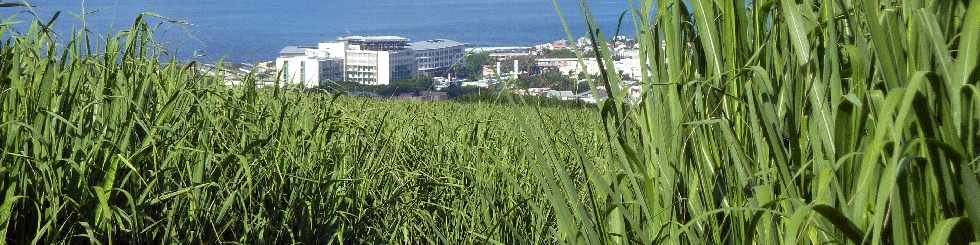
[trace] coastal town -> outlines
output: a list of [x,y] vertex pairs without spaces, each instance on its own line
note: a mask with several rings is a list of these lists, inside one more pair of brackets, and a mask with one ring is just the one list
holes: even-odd
[[[313,45],[296,45],[283,47],[275,59],[257,64],[235,64],[223,66],[222,73],[230,85],[240,85],[246,75],[253,74],[258,78],[257,86],[287,86],[312,91],[342,91],[350,95],[412,100],[445,100],[467,94],[494,91],[504,91],[522,96],[532,96],[564,101],[575,101],[594,104],[606,98],[606,93],[601,86],[594,95],[589,85],[601,72],[595,58],[588,58],[593,51],[590,40],[582,38],[570,43],[566,39],[528,47],[477,47],[453,40],[439,39],[416,41],[397,36],[347,36]],[[613,58],[614,67],[623,80],[631,98],[638,100],[641,90],[637,82],[640,78],[639,50],[636,42],[626,37],[615,37],[608,45]],[[218,69],[212,64],[203,69],[212,73]],[[575,52],[583,56],[581,63]]]

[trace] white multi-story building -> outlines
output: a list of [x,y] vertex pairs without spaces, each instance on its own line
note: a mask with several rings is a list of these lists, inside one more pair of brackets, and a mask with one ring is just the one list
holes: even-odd
[[414,52],[407,47],[409,39],[393,36],[351,36],[339,38],[338,42],[345,44],[346,52],[345,76],[346,81],[369,85],[387,85],[392,81],[410,79],[415,76],[417,69],[417,64]]
[[283,49],[276,61],[276,69],[280,72],[282,80],[289,84],[301,84],[306,88],[316,87],[327,81],[347,81],[370,85],[386,85],[395,80],[411,79],[417,72],[416,58],[413,51],[407,48],[408,39],[390,36],[365,37],[357,36],[339,38],[336,42],[320,43],[316,47],[308,46],[290,46]]
[[414,55],[409,50],[391,51],[381,51],[352,49],[347,51],[345,72],[346,70],[346,81],[369,85],[386,85],[392,83],[390,81],[411,79],[415,74],[416,67]]
[[430,40],[410,43],[408,47],[414,51],[418,65],[418,71],[422,74],[429,76],[443,76],[447,74],[453,65],[462,59],[465,52],[465,44],[451,40],[443,39]]
[[288,84],[299,84],[306,88],[312,88],[320,86],[321,83],[329,80],[336,81],[343,80],[344,69],[343,68],[344,61],[342,55],[330,50],[325,50],[318,47],[304,46],[288,46],[281,50],[279,57],[276,60],[276,68],[279,73],[281,80]]

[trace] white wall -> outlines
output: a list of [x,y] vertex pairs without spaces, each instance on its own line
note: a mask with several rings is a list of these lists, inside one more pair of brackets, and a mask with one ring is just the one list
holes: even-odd
[[354,50],[348,50],[346,63],[347,69],[354,66],[371,66],[374,70],[373,81],[360,83],[372,85],[389,85],[394,78],[393,75],[394,67],[401,65],[409,65],[412,67],[407,71],[413,75],[418,71],[415,66],[416,62],[414,53],[410,51],[376,51]]
[[344,59],[346,55],[346,43],[342,42],[333,42],[329,43],[318,43],[318,49],[321,53],[321,57],[331,58],[336,59]]
[[641,76],[642,76],[640,68],[640,64],[639,59],[633,58],[623,59],[615,62],[615,66],[617,70],[621,72],[625,75],[630,77],[635,80],[641,80]]
[[377,80],[375,85],[386,85],[390,84],[391,80],[391,58],[392,58],[390,53],[385,51],[378,51],[377,58],[378,56],[377,63]]
[[[371,84],[373,85],[378,78],[378,51],[348,50],[345,62],[345,69],[347,69],[346,76],[348,76],[348,81],[361,83],[364,84]],[[370,67],[374,71],[366,75],[370,77],[375,81],[364,82],[362,81],[354,81],[357,79],[350,79],[351,76],[355,76],[359,78],[364,76],[363,71],[356,71],[358,67]]]
[[281,57],[276,59],[276,65],[277,73],[281,75],[284,82],[288,84],[300,84],[307,88],[310,88],[319,86],[320,79],[320,73],[319,62],[315,57],[301,56],[292,56],[290,57]]

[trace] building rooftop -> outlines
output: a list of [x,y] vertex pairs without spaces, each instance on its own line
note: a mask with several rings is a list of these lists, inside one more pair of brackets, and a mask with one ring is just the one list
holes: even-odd
[[410,49],[417,50],[427,50],[449,48],[454,47],[465,46],[465,44],[456,41],[445,39],[433,39],[435,40],[430,40],[410,43],[408,44]]
[[548,95],[551,96],[555,96],[568,97],[575,96],[574,92],[572,91],[563,91],[551,90],[553,91],[548,91]]
[[[537,62],[553,62],[572,61],[579,61],[579,59],[577,58],[539,58],[541,59],[536,59]],[[583,58],[583,61],[588,62],[594,62],[594,58]]]
[[394,36],[349,36],[345,37],[338,38],[338,41],[400,41],[407,42],[410,40],[404,37]]
[[309,49],[314,49],[317,47],[299,46],[286,46],[280,51],[280,55],[300,55],[305,54],[306,50]]
[[490,53],[496,53],[519,52],[529,52],[533,47],[475,47],[473,48],[467,48],[466,52],[475,53],[487,52]]

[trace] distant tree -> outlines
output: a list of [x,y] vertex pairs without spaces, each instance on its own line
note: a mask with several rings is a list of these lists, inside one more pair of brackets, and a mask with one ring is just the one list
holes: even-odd
[[466,103],[483,103],[504,104],[511,105],[516,102],[516,103],[539,106],[560,107],[575,108],[594,107],[595,105],[588,104],[583,102],[574,100],[570,101],[564,101],[559,99],[536,96],[520,96],[505,92],[489,91],[482,93],[471,93],[456,97],[453,100],[457,102]]
[[419,76],[412,79],[392,81],[387,87],[388,87],[393,91],[391,92],[400,93],[417,92],[431,90],[433,81],[432,78],[424,77]]
[[432,86],[432,80],[431,78],[419,76],[408,80],[399,80],[393,81],[388,85],[366,85],[350,82],[337,82],[335,87],[340,91],[351,92],[369,92],[378,94],[382,96],[396,96],[402,93],[418,93],[418,92],[431,90]]
[[478,53],[469,53],[464,56],[462,62],[456,64],[452,69],[456,74],[460,74],[468,78],[477,79],[481,77],[482,73],[482,69],[484,65],[489,65],[494,63],[494,59],[490,57],[489,53],[483,52]]
[[519,57],[508,58],[501,61],[501,72],[505,74],[510,74],[513,70],[513,64],[516,59],[519,63],[519,69],[523,72],[532,72],[536,71],[536,59],[539,57],[529,56],[517,56]]
[[577,57],[575,53],[575,52],[570,49],[544,49],[540,56],[543,58],[575,58]]
[[451,98],[455,98],[472,94],[476,94],[487,93],[491,91],[490,89],[486,89],[478,87],[462,87],[457,85],[453,85],[446,89],[447,94]]
[[538,74],[519,78],[516,84],[517,87],[525,89],[530,88],[549,88],[557,90],[561,90],[578,92],[582,92],[588,90],[588,84],[581,80],[573,79],[557,71],[549,71]]

